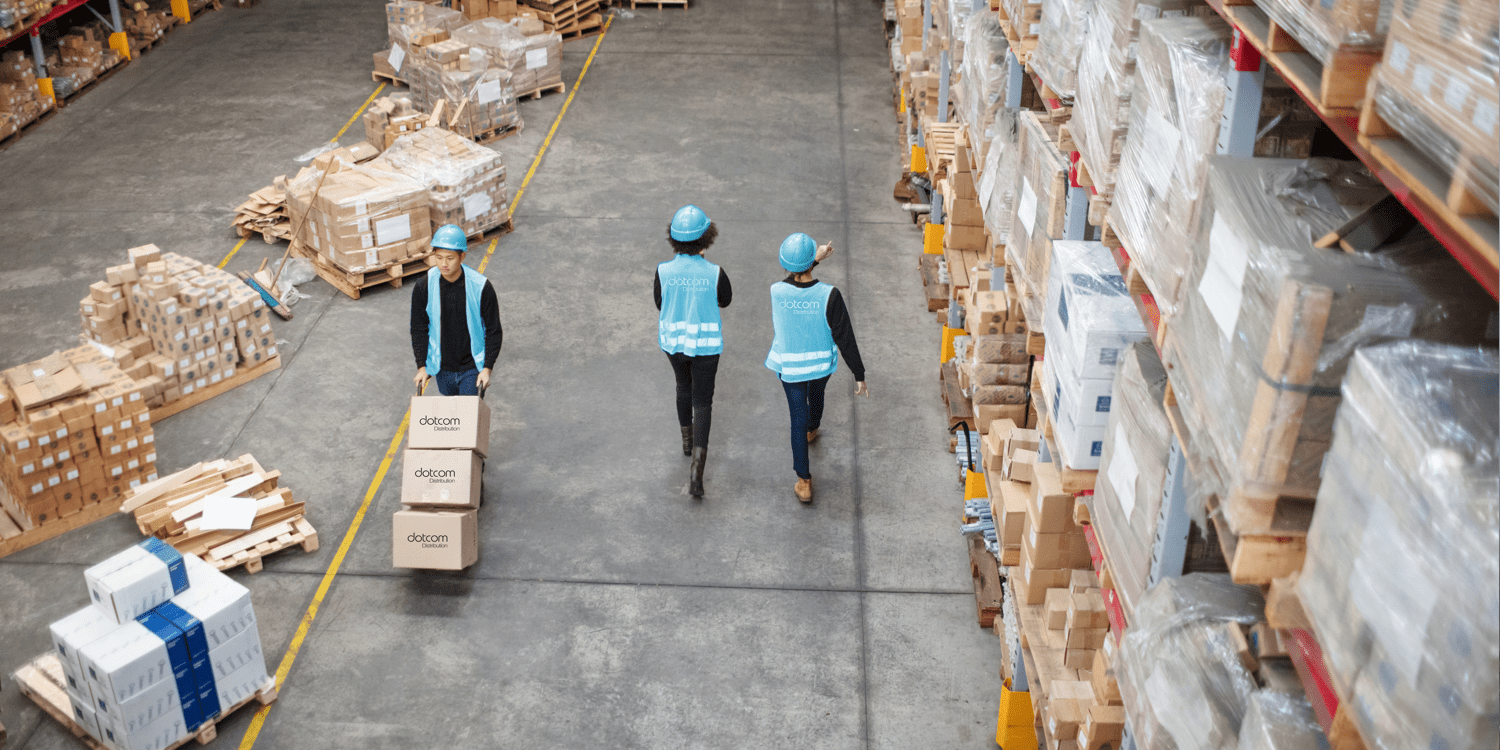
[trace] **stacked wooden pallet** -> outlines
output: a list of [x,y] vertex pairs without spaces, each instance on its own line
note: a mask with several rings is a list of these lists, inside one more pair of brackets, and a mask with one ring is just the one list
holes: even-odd
[[[250,453],[235,459],[200,463],[142,486],[126,495],[121,511],[133,514],[141,533],[165,540],[181,553],[196,555],[223,571],[243,564],[248,572],[259,572],[264,556],[298,544],[308,553],[318,548],[318,534],[305,517],[305,504],[294,500],[290,489],[279,485],[280,472],[265,470]],[[225,519],[225,514],[239,514],[239,519]]]
[[595,31],[602,26],[602,16],[600,12],[601,0],[524,0],[525,5],[533,9],[548,30],[561,34],[565,40]]

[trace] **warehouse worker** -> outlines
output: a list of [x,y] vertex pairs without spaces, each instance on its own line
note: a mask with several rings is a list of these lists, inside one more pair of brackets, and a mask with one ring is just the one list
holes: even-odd
[[442,396],[480,395],[490,382],[491,370],[501,348],[503,335],[495,290],[485,276],[463,264],[467,248],[467,239],[461,227],[448,223],[434,233],[432,243],[435,266],[428,270],[425,278],[413,284],[410,331],[417,369],[414,381],[419,393],[423,390],[429,377],[434,377]]
[[717,369],[723,346],[720,310],[731,303],[732,291],[729,279],[722,269],[701,257],[717,237],[717,228],[701,209],[690,204],[678,210],[669,225],[668,240],[676,255],[674,259],[658,265],[653,290],[659,314],[659,346],[668,357],[676,379],[676,406],[682,438],[684,455],[690,455],[689,492],[694,499],[703,497],[703,475],[711,423],[712,403]]
[[808,444],[817,439],[824,405],[824,393],[829,379],[836,370],[840,352],[848,364],[856,382],[855,394],[869,397],[864,368],[846,306],[838,289],[813,278],[812,269],[833,252],[832,244],[817,247],[811,236],[795,232],[784,240],[779,251],[780,265],[790,273],[786,279],[771,286],[774,338],[765,366],[777,373],[786,394],[791,418],[791,439],[794,469],[798,477],[793,492],[802,503],[811,503],[813,492],[808,456]]

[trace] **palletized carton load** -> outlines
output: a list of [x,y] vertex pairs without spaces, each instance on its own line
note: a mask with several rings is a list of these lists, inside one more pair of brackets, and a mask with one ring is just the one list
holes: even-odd
[[[1326,66],[1332,64],[1334,55],[1341,50],[1358,50],[1375,51],[1384,46],[1386,30],[1393,20],[1392,0],[1263,0],[1259,5],[1282,30],[1289,33],[1311,54]],[[1411,16],[1411,6],[1406,6],[1401,15]]]
[[79,512],[85,508],[118,497],[130,487],[155,479],[156,451],[148,403],[150,385],[132,379],[94,347],[86,346],[57,353],[39,361],[6,370],[0,391],[0,461],[0,505],[18,527],[27,530]]
[[542,32],[528,35],[522,31],[518,22],[507,22],[487,17],[452,31],[452,39],[475,48],[484,49],[492,60],[501,60],[511,75],[510,83],[517,95],[524,95],[534,91],[561,83],[561,36],[554,32]]
[[1091,0],[1042,0],[1042,13],[1037,46],[1029,60],[1032,67],[1044,83],[1065,101],[1072,102],[1077,91],[1077,73],[1080,54],[1086,39],[1094,34],[1093,19],[1100,12],[1099,5],[1109,5]]
[[1026,291],[1021,302],[1027,321],[1042,320],[1046,306],[1046,288],[1054,241],[1064,236],[1063,206],[1068,184],[1069,161],[1057,148],[1058,126],[1042,122],[1036,113],[1027,111],[1018,114],[1018,181],[1014,201],[1015,216],[1011,222],[1006,248],[1007,265],[1019,286]]
[[499,152],[478,145],[444,128],[430,127],[397,139],[385,153],[372,162],[414,177],[427,186],[431,222],[434,228],[447,224],[459,224],[469,236],[481,234],[502,225],[510,218],[503,160]]
[[1493,349],[1465,348],[1406,341],[1361,348],[1351,360],[1308,539],[1307,557],[1299,581],[1301,603],[1317,633],[1332,681],[1362,734],[1378,749],[1413,747],[1484,748],[1496,745],[1500,698],[1500,629],[1494,614],[1500,607],[1500,560],[1497,555],[1500,460],[1496,458],[1499,364]]
[[[75,721],[82,730],[106,746],[126,750],[158,750],[177,743],[274,683],[267,674],[248,591],[193,555],[175,557],[168,576],[174,580],[165,598],[133,617],[117,621],[118,609],[105,610],[99,601],[51,625],[53,651],[24,669],[56,657]],[[137,546],[92,568],[90,572],[128,570],[145,550]],[[100,575],[91,575],[90,588]]]
[[126,263],[106,268],[106,280],[90,286],[90,296],[79,302],[84,336],[140,385],[147,404],[155,408],[178,400],[234,377],[241,369],[251,369],[278,357],[276,339],[263,298],[231,273],[149,245],[128,249]]
[[30,56],[19,50],[13,50],[0,55],[0,139],[7,137],[34,121],[54,106],[53,98],[42,95],[38,87],[34,63]]
[[1203,248],[1187,278],[1183,310],[1169,329],[1162,352],[1189,437],[1184,447],[1200,491],[1218,496],[1231,529],[1239,533],[1269,529],[1280,497],[1315,498],[1343,378],[1356,346],[1409,337],[1469,345],[1484,344],[1494,309],[1475,282],[1425,230],[1415,228],[1374,255],[1313,248],[1312,241],[1386,195],[1357,162],[1213,158],[1195,245]]
[[305,253],[317,255],[338,268],[351,273],[364,273],[426,256],[430,251],[431,228],[426,185],[415,178],[377,165],[351,165],[335,158],[324,165],[305,168],[288,184],[288,207],[294,227],[302,226],[300,234],[292,240]]

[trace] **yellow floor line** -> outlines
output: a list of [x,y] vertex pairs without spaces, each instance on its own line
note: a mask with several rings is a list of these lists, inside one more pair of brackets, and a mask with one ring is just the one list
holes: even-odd
[[[311,626],[349,550],[367,512],[393,462],[409,425],[409,409],[404,416],[366,492],[362,502],[322,578],[313,598],[301,620],[291,642],[276,671],[276,685],[284,689],[286,679],[310,631]],[[609,28],[612,16],[605,24],[575,84],[532,163],[515,198],[511,203],[512,213],[533,176],[558,127],[592,62]],[[253,748],[273,704],[258,708],[239,746],[241,750],[249,750]],[[498,237],[491,241],[478,269],[482,274],[498,246]],[[356,115],[345,126],[346,130],[374,98],[374,93]]]
[[[382,91],[386,84],[382,82],[331,140],[337,141],[365,111],[371,103]],[[217,267],[221,269],[235,256],[247,241],[248,237],[239,242],[219,263]]]

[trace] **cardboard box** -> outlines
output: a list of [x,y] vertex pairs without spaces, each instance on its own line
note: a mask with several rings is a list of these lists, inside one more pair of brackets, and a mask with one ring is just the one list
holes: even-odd
[[1069,593],[1067,589],[1058,588],[1047,590],[1044,597],[1043,612],[1044,622],[1048,630],[1063,630],[1066,625],[1069,601]]
[[1023,556],[1020,564],[1016,568],[1020,575],[1012,576],[1011,580],[1015,587],[1016,595],[1021,602],[1030,605],[1043,604],[1047,589],[1067,586],[1069,571],[1054,569],[1035,569],[1026,564],[1023,544]]
[[[1028,517],[1029,531],[1023,539],[1023,558],[1033,567],[1071,570],[1088,566],[1090,561],[1086,538],[1079,532],[1060,534],[1048,534],[1037,532],[1034,517]],[[1070,581],[1066,578],[1059,586],[1065,589],[1069,587]]]
[[478,508],[480,500],[483,460],[476,452],[455,450],[430,450],[408,449],[403,456],[401,501],[403,505],[454,508]]
[[1018,449],[1011,452],[1006,456],[1004,463],[1005,473],[1008,478],[1014,481],[1028,483],[1033,482],[1035,469],[1038,462],[1038,453],[1033,450]]
[[395,513],[393,519],[393,567],[401,568],[460,570],[478,561],[477,510],[460,511],[404,509]]
[[119,627],[115,621],[98,608],[88,606],[51,624],[49,628],[53,644],[63,671],[67,691],[87,705],[92,705],[92,696],[78,654],[80,650]]
[[998,484],[1003,516],[996,515],[998,534],[1003,545],[1010,546],[1020,546],[1026,532],[1026,516],[1027,498],[1026,485],[1011,481],[1002,481]]
[[92,603],[117,623],[123,624],[131,621],[189,587],[183,556],[153,536],[139,545],[133,546],[86,570],[84,575]]
[[1029,508],[1031,526],[1033,530],[1042,533],[1067,533],[1079,531],[1072,521],[1074,497],[1062,490],[1061,479],[1055,463],[1043,463],[1034,466]]
[[1078,734],[1078,743],[1080,750],[1100,750],[1107,746],[1117,747],[1122,740],[1125,722],[1125,711],[1123,706],[1096,704],[1090,707]]
[[487,457],[489,448],[490,409],[479,396],[414,396],[411,401],[408,447],[415,449],[447,449],[470,450]]

